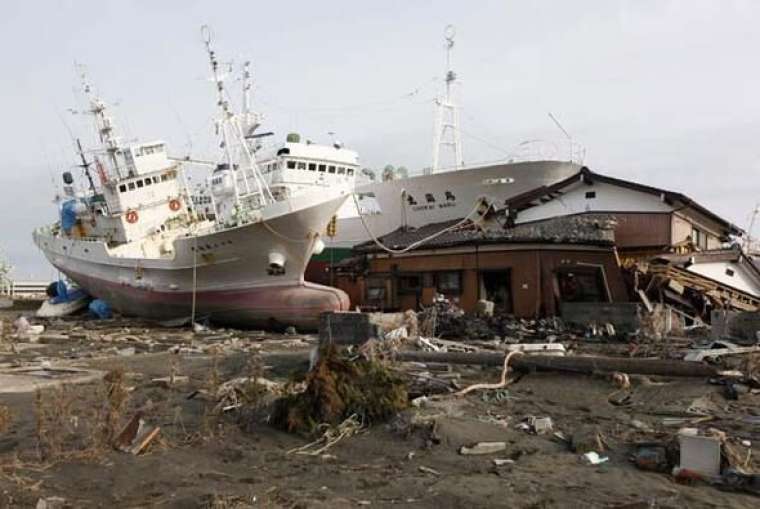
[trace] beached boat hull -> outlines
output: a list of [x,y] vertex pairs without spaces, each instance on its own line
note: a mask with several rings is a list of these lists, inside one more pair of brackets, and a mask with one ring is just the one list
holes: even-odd
[[[265,220],[209,233],[175,238],[172,242],[171,254],[160,257],[130,257],[110,248],[102,241],[71,238],[43,228],[35,231],[34,240],[52,264],[95,297],[106,300],[115,310],[125,315],[164,320],[191,316],[194,301],[196,317],[208,317],[212,322],[244,327],[265,327],[291,325],[304,329],[316,329],[321,312],[346,310],[349,306],[347,295],[342,291],[305,282],[303,276],[305,268],[328,222],[346,198],[345,194],[327,199],[323,193],[299,197],[298,204],[283,202],[275,205],[283,210],[272,212]],[[283,268],[271,267],[273,252],[284,260]]]

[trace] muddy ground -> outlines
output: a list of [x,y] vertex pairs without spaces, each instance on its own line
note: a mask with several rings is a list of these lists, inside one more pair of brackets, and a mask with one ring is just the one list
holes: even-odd
[[[105,381],[66,385],[38,392],[0,393],[0,404],[9,408],[10,418],[4,430],[0,427],[0,507],[34,507],[41,498],[62,497],[66,507],[155,507],[178,508],[217,507],[532,507],[667,507],[758,507],[760,498],[700,483],[679,484],[668,474],[638,470],[630,460],[634,442],[671,440],[678,428],[664,426],[663,417],[685,411],[695,401],[714,418],[698,427],[712,426],[727,432],[730,437],[760,444],[760,425],[747,422],[746,417],[760,415],[760,395],[742,394],[737,401],[726,401],[721,388],[703,379],[634,379],[630,405],[614,406],[607,398],[616,388],[607,377],[545,373],[526,374],[504,391],[476,392],[461,398],[445,395],[343,440],[316,457],[288,452],[312,439],[277,430],[266,422],[266,413],[234,410],[219,415],[213,411],[217,402],[202,393],[233,377],[251,375],[252,357],[260,356],[259,373],[272,381],[286,381],[294,372],[306,370],[314,337],[224,331],[198,335],[184,329],[163,329],[128,321],[48,323],[48,333],[61,333],[46,343],[28,343],[7,337],[8,324],[19,312],[5,312],[6,336],[0,346],[1,366],[37,365],[41,362],[124,373],[123,386],[128,395],[115,418],[119,428],[141,407],[147,424],[161,427],[158,437],[140,456],[114,450],[102,444],[102,409],[110,405]],[[517,426],[528,416],[552,417],[554,431],[568,437],[600,433],[609,462],[591,466],[552,433],[535,435]],[[459,385],[499,379],[499,369],[457,366],[451,375]],[[461,456],[460,446],[487,441],[506,441],[507,450],[483,456]],[[172,374],[189,377],[189,383],[164,388],[151,380]],[[399,370],[420,370],[420,366],[396,365]],[[506,465],[496,466],[493,459],[509,459]],[[758,472],[760,463],[753,458],[749,465]]]

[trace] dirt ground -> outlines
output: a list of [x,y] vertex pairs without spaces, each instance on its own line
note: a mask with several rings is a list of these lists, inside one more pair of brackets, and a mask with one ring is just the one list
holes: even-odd
[[[510,507],[727,508],[758,507],[760,498],[700,483],[678,484],[670,474],[639,470],[630,460],[635,442],[671,440],[678,428],[663,425],[664,416],[681,414],[696,401],[715,418],[701,425],[724,430],[730,437],[760,444],[760,425],[745,418],[760,415],[760,395],[743,394],[735,401],[725,400],[720,387],[702,379],[634,379],[630,405],[614,406],[607,398],[616,388],[607,377],[548,373],[529,373],[503,391],[474,392],[461,399],[452,395],[437,396],[383,424],[377,424],[315,456],[289,452],[313,439],[277,430],[266,422],[266,413],[233,410],[220,414],[213,412],[217,402],[202,392],[232,378],[250,375],[253,356],[260,359],[262,375],[272,381],[286,381],[294,372],[306,370],[316,337],[218,331],[198,335],[186,329],[163,329],[126,321],[48,323],[49,343],[27,343],[7,337],[9,324],[19,311],[0,314],[7,330],[0,346],[1,367],[50,364],[124,373],[125,402],[112,416],[120,429],[139,408],[146,423],[161,427],[158,437],[140,456],[97,445],[102,413],[111,396],[104,381],[63,385],[38,392],[0,393],[0,405],[9,408],[10,416],[4,429],[0,412],[0,507],[35,507],[41,498],[62,497],[66,508],[102,507],[221,508],[246,507]],[[592,467],[553,433],[567,437],[600,434],[609,461]],[[498,380],[500,369],[454,366],[452,376],[461,387],[473,382]],[[490,441],[507,442],[506,451],[469,457],[459,453],[461,446]],[[551,417],[554,431],[537,436],[518,426],[529,416]],[[172,374],[189,377],[189,383],[164,388],[151,380]],[[760,462],[753,458],[749,462],[754,471],[760,470]],[[421,367],[406,365],[396,368],[409,371]],[[512,460],[499,467],[494,459]]]

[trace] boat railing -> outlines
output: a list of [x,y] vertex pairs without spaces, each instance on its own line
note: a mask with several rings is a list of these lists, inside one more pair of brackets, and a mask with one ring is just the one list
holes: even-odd
[[554,160],[567,161],[582,165],[585,159],[586,151],[585,147],[579,143],[572,140],[555,141],[539,139],[533,139],[521,142],[513,149],[508,158],[508,162],[524,162]]

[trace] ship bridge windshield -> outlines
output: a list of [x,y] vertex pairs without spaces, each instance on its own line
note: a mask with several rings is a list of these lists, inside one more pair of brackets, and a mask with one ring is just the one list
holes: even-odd
[[294,159],[284,159],[281,164],[276,161],[261,163],[262,172],[267,173],[282,169],[318,172],[338,175],[350,177],[354,176],[356,169],[348,165],[337,163],[332,163],[328,161],[318,162],[311,162]]

